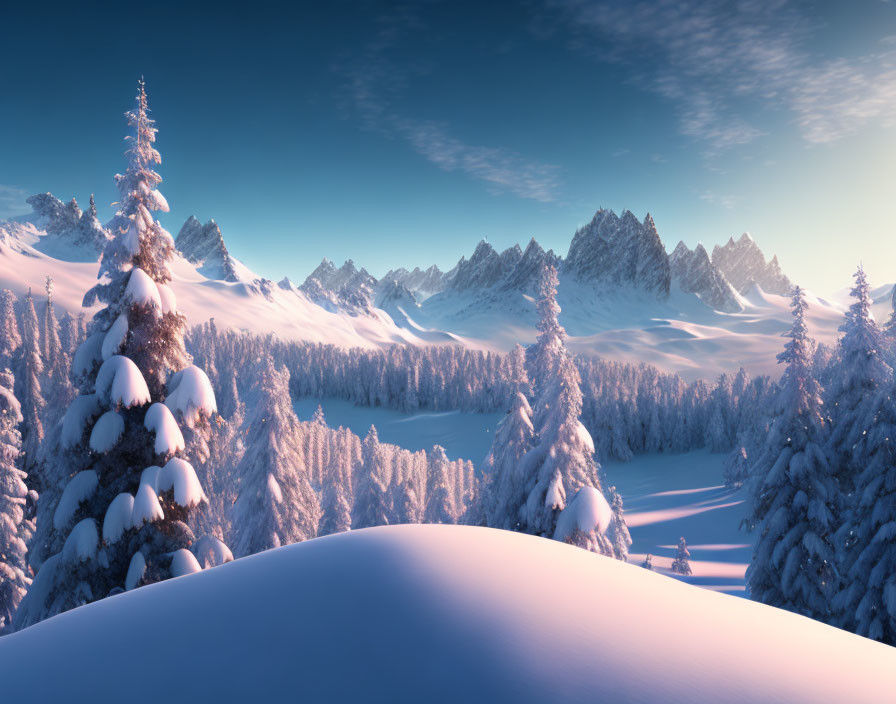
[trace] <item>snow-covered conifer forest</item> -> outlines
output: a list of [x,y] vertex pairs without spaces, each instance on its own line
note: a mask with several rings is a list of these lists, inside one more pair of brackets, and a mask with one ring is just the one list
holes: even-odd
[[[207,690],[220,700],[256,689],[226,683],[244,676],[272,699],[290,688],[320,702],[352,699],[346,680],[357,676],[374,701],[386,700],[376,669],[390,647],[403,659],[421,701],[466,701],[461,671],[482,700],[577,701],[597,690],[618,701],[815,701],[841,693],[844,701],[883,701],[896,680],[896,286],[871,286],[861,265],[844,300],[822,300],[793,283],[748,234],[707,251],[680,244],[669,255],[651,217],[601,210],[573,236],[565,258],[532,242],[498,253],[485,241],[451,270],[394,268],[378,280],[350,260],[338,268],[326,259],[301,285],[258,277],[233,256],[216,221],[178,215],[176,192],[163,197],[156,126],[143,80],[126,120],[127,142],[114,218],[101,224],[92,195],[87,210],[47,193],[30,197],[33,215],[0,223],[0,633],[0,672],[13,693],[55,699],[66,681],[77,699],[93,693],[101,700],[147,668],[181,695]],[[262,665],[278,671],[279,651],[292,649],[327,686],[278,675],[256,683]],[[340,671],[326,653],[371,660]],[[174,663],[166,653],[175,641],[190,658]],[[185,223],[174,237],[160,220]],[[32,664],[34,657],[71,679]],[[697,665],[719,668],[717,681]]]

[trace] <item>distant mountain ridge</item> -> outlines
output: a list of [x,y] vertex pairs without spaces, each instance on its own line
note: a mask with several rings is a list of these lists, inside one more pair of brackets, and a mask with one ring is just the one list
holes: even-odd
[[425,270],[392,269],[378,281],[350,260],[339,270],[326,258],[300,288],[315,301],[359,315],[372,307],[385,307],[400,300],[403,311],[415,306],[445,306],[448,300],[475,293],[478,300],[464,302],[464,308],[489,306],[502,292],[535,295],[539,273],[545,263],[557,266],[563,280],[573,280],[578,285],[603,290],[628,290],[664,301],[674,289],[694,296],[711,309],[726,313],[740,313],[748,303],[744,297],[756,284],[766,292],[785,296],[791,288],[790,280],[781,272],[776,256],[766,263],[765,255],[748,234],[715,248],[711,257],[701,243],[692,250],[682,242],[668,254],[649,212],[642,221],[627,209],[619,217],[611,210],[599,209],[590,222],[575,232],[565,259],[545,249],[533,238],[523,251],[518,244],[499,252],[486,240],[480,241],[469,258],[463,255],[452,269],[444,273],[434,265]]

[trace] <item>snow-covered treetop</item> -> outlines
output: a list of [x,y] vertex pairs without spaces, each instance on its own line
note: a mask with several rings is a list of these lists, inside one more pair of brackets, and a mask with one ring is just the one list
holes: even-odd
[[153,218],[150,211],[159,210],[167,213],[169,209],[166,199],[156,189],[163,179],[153,169],[153,165],[161,163],[161,156],[153,145],[157,131],[150,116],[143,79],[138,84],[137,106],[125,114],[134,133],[126,137],[130,144],[126,152],[128,167],[124,174],[117,174],[115,178],[120,194],[120,209],[110,224],[113,238],[104,252],[99,274],[111,277],[139,266],[157,283],[165,283],[171,279],[168,264],[174,253],[174,239]]

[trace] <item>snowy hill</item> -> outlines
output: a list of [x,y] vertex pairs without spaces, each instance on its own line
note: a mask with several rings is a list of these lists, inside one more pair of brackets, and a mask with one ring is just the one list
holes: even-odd
[[260,702],[294,700],[317,702],[659,702],[881,702],[896,688],[896,650],[795,615],[738,598],[712,592],[556,542],[509,532],[470,527],[413,525],[384,527],[340,534],[266,552],[207,571],[138,589],[68,612],[0,640],[0,674],[8,701],[171,701]]

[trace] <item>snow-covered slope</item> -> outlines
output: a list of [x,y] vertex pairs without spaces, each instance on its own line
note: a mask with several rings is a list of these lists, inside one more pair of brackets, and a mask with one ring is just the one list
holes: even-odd
[[[419,344],[442,341],[445,336],[399,327],[384,311],[374,310],[371,315],[354,317],[346,313],[325,310],[293,287],[284,288],[264,279],[234,282],[209,279],[183,257],[177,256],[172,267],[174,277],[171,286],[177,297],[179,310],[186,315],[189,324],[200,324],[214,317],[218,325],[261,334],[273,333],[283,338],[350,346],[372,347],[396,343]],[[0,288],[9,288],[18,296],[24,295],[29,288],[40,292],[47,274],[53,276],[56,307],[74,314],[84,311],[81,305],[85,292],[96,283],[98,261],[63,261],[39,251],[47,233],[27,223],[0,223]]]
[[108,598],[0,639],[0,675],[8,701],[249,702],[624,702],[881,702],[896,689],[896,650],[801,617],[731,596],[710,592],[554,541],[485,528],[416,525],[383,527],[336,535],[266,552],[206,571]]

